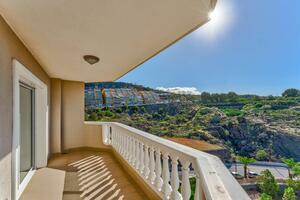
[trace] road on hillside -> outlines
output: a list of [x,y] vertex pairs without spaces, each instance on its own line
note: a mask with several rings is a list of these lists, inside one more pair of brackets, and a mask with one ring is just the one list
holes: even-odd
[[[250,170],[251,171],[255,172],[258,174],[259,174],[264,170],[268,169],[273,175],[276,179],[287,179],[288,177],[288,169],[284,165],[276,163],[267,163],[265,162],[261,164],[257,163],[253,165],[249,165],[248,167]],[[244,173],[243,164],[237,163],[237,167],[235,167],[235,164],[234,164],[230,167],[230,171],[235,171],[235,168],[237,168],[237,172],[242,175],[244,175]]]

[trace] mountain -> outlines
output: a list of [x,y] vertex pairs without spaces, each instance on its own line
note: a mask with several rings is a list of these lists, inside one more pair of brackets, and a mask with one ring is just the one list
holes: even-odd
[[[266,97],[254,95],[239,95],[233,92],[225,94],[212,94],[203,92],[201,95],[188,95],[170,94],[169,98],[174,100],[163,104],[147,104],[142,105],[134,104],[130,106],[126,105],[118,107],[104,107],[101,109],[86,109],[86,120],[118,121],[159,136],[175,138],[188,138],[196,140],[202,140],[225,148],[232,154],[256,157],[256,153],[260,150],[265,151],[265,156],[260,160],[277,160],[283,157],[291,157],[300,161],[300,96],[270,96]],[[143,86],[139,86],[140,91],[144,90]],[[130,87],[135,88],[135,85],[129,84]],[[148,91],[157,92],[149,88]],[[116,85],[109,83],[114,87]]]

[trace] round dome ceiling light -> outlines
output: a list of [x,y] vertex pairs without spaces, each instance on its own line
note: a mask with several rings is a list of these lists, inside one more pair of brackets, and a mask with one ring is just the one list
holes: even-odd
[[100,59],[98,57],[91,55],[84,55],[83,57],[85,61],[92,65],[99,62]]

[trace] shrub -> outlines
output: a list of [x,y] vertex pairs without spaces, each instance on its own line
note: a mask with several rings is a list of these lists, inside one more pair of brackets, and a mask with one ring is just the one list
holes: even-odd
[[289,187],[288,187],[284,190],[284,194],[282,199],[285,200],[296,200],[296,196],[293,188]]
[[282,94],[282,96],[287,97],[295,97],[300,96],[300,91],[299,90],[294,88],[292,88],[285,90]]
[[257,179],[258,186],[261,192],[271,196],[273,198],[277,196],[279,189],[278,183],[277,182],[271,172],[267,169],[267,170],[262,171],[260,176]]
[[260,197],[260,200],[272,200],[272,197],[270,195],[263,193],[262,193]]
[[296,190],[300,191],[300,180],[295,180],[291,178],[289,178],[286,182],[287,186],[293,188],[295,190]]
[[215,124],[220,123],[221,119],[220,116],[215,115],[210,119],[210,123]]
[[244,113],[238,109],[232,108],[227,108],[223,110],[225,114],[229,117],[234,116],[240,116]]
[[262,161],[262,160],[266,160],[268,157],[268,155],[266,151],[264,150],[259,150],[256,152],[256,156],[255,156],[257,160]]
[[114,112],[113,114],[110,110],[106,110],[104,113],[104,116],[109,117],[113,117],[114,116]]
[[90,119],[93,121],[97,121],[98,120],[98,116],[97,113],[93,112],[92,114],[91,112]]

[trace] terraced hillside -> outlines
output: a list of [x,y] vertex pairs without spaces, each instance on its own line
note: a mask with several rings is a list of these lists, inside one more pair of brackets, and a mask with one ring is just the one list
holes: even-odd
[[243,155],[255,157],[259,150],[264,151],[264,156],[259,158],[261,160],[276,160],[282,157],[292,157],[297,160],[300,160],[300,96],[261,97],[254,95],[238,95],[232,92],[227,94],[215,94],[203,93],[199,96],[174,94],[172,98],[178,99],[177,103],[173,103],[162,105],[140,106],[125,106],[118,108],[107,108],[90,110],[86,110],[86,120],[118,121],[148,132],[160,136],[175,138],[189,138],[195,140],[202,140],[225,148],[232,154]]

